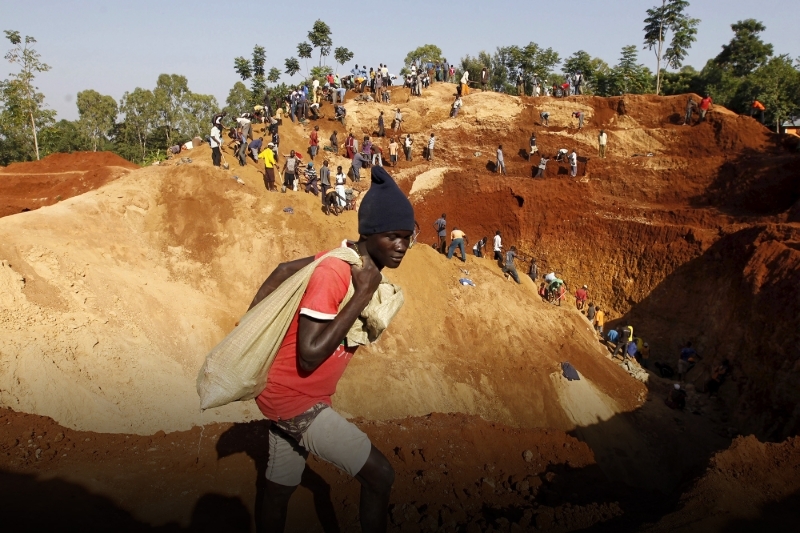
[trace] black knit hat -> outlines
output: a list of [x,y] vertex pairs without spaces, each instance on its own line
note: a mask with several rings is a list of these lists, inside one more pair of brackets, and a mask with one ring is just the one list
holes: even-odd
[[382,167],[374,166],[371,171],[371,186],[364,196],[358,214],[360,236],[402,230],[413,231],[415,227],[415,221],[413,208],[407,197],[399,188],[391,176]]

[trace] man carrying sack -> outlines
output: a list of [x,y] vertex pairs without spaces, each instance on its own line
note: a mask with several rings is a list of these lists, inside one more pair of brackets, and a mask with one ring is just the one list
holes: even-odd
[[[263,414],[271,421],[263,518],[265,527],[277,532],[284,529],[290,497],[300,483],[309,451],[335,465],[361,482],[360,519],[362,531],[385,531],[390,493],[395,474],[389,462],[362,431],[331,408],[331,397],[357,346],[348,344],[350,330],[371,302],[382,281],[381,269],[399,267],[408,247],[415,225],[413,207],[383,167],[373,167],[371,187],[364,196],[358,215],[360,237],[357,242],[346,242],[361,258],[361,268],[331,256],[321,261],[311,275],[302,298],[268,373],[265,388],[255,399]],[[251,308],[269,295],[293,274],[325,254],[281,264],[266,280],[254,298]],[[352,298],[341,308],[352,279]]]

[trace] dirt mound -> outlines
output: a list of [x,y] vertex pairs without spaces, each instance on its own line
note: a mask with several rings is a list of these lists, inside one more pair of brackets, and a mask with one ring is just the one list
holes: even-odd
[[[214,420],[244,420],[261,415],[251,402],[199,414],[194,381],[205,353],[233,327],[266,275],[281,261],[309,255],[357,234],[355,213],[326,218],[316,197],[299,193],[265,194],[258,174],[251,168],[240,169],[245,187],[230,178],[234,173],[215,170],[200,156],[195,164],[145,168],[93,192],[23,218],[11,217],[0,222],[0,252],[9,263],[0,273],[14,292],[8,306],[0,310],[3,403],[20,410],[46,414],[71,427],[104,431],[148,432],[179,429]],[[511,424],[572,429],[575,424],[556,401],[550,376],[566,358],[607,397],[613,412],[632,409],[640,402],[644,387],[624,385],[631,379],[608,361],[580,313],[540,303],[528,278],[521,287],[506,281],[491,262],[470,257],[465,267],[478,287],[460,285],[462,262],[448,261],[428,247],[413,247],[400,270],[388,275],[406,289],[406,304],[391,331],[352,362],[335,400],[338,408],[349,415],[380,419],[426,414],[433,411],[474,413]],[[521,370],[530,373],[524,388],[507,385]],[[506,301],[505,309],[488,309],[483,302],[500,296]],[[425,322],[442,324],[435,332],[418,326]],[[71,246],[64,250],[62,232],[69,233]],[[494,338],[495,343],[475,343],[475,338]],[[293,206],[294,215],[282,211]]]
[[718,454],[711,460],[708,470],[692,489],[681,498],[681,509],[665,517],[655,526],[646,530],[655,532],[734,531],[796,531],[798,522],[800,505],[800,437],[791,438],[780,444],[759,442],[754,436],[737,438],[731,448]]
[[70,154],[58,153],[50,155],[39,161],[12,164],[4,168],[0,168],[0,217],[36,209],[83,193],[97,188],[140,167],[110,152],[75,152]]

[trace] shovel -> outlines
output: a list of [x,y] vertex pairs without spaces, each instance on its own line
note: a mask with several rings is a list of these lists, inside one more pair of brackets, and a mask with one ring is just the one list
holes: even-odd
[[227,162],[223,152],[220,149],[220,153],[222,157],[223,163],[222,168],[226,170],[230,169],[229,168],[229,164]]

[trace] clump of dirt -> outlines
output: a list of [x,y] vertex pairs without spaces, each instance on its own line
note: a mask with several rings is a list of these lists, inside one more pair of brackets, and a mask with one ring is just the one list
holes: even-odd
[[0,217],[33,210],[76,196],[97,188],[138,168],[138,166],[111,152],[77,152],[69,154],[55,153],[35,162],[15,163],[0,169]]

